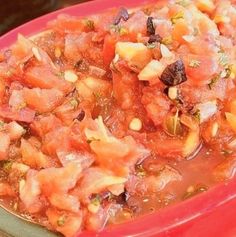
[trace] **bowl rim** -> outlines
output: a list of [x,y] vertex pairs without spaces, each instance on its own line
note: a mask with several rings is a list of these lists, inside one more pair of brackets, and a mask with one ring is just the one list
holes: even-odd
[[[116,236],[133,236],[137,237],[146,236],[158,236],[169,231],[209,213],[218,208],[236,199],[236,177],[223,183],[218,184],[206,192],[198,195],[189,199],[173,205],[171,205],[152,214],[145,215],[125,223],[106,227],[105,229],[97,233],[85,231],[78,236],[103,236],[101,237]],[[150,4],[156,1],[154,0],[106,0],[95,0],[93,1],[81,3],[55,11],[32,20],[8,32],[0,37],[0,49],[8,47],[15,42],[19,33],[28,36],[34,35],[42,31],[45,27],[48,21],[55,19],[59,14],[66,14],[78,16],[85,16],[102,12],[108,9],[122,6],[130,8],[139,6],[145,4]]]

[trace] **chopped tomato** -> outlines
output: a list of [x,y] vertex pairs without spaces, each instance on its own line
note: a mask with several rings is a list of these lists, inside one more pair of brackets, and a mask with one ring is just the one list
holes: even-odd
[[[50,67],[45,67],[47,66],[41,67],[43,66],[40,66],[36,67],[30,68],[26,71],[24,79],[26,84],[32,87],[38,87],[42,89],[50,89],[55,88],[65,93],[67,93],[71,90],[72,86],[70,83],[65,80],[55,73],[52,72]],[[45,79],[46,77],[46,81]]]
[[15,194],[12,188],[8,183],[0,182],[0,196],[15,196]]
[[37,135],[41,137],[45,136],[48,132],[53,131],[53,130],[62,126],[62,124],[60,120],[52,114],[48,115],[42,115],[37,117],[31,124],[31,128]]
[[37,176],[37,180],[39,181],[42,192],[47,196],[51,196],[54,192],[55,193],[61,194],[66,193],[75,186],[77,182],[81,175],[82,170],[79,164],[75,163],[70,163],[64,167],[58,168],[52,168],[44,169],[38,172]]
[[22,159],[24,163],[32,168],[38,169],[51,167],[53,164],[50,158],[51,157],[48,157],[40,151],[38,151],[36,147],[35,147],[27,141],[25,139],[21,139],[21,149]]
[[162,94],[159,88],[152,87],[147,87],[143,89],[142,105],[143,104],[147,112],[148,117],[153,121],[155,125],[161,125],[163,122],[163,120],[167,114],[169,110],[170,103],[166,97],[166,96]]
[[6,129],[9,134],[11,140],[16,140],[20,138],[21,138],[21,136],[25,133],[25,129],[19,124],[17,122],[13,121],[14,122],[11,122],[5,126]]
[[123,7],[87,17],[62,15],[49,23],[46,30],[30,38],[19,35],[16,43],[9,47],[0,51],[0,194],[3,205],[9,206],[25,218],[32,218],[49,229],[67,237],[74,237],[84,230],[99,231],[107,225],[118,223],[180,201],[205,191],[220,182],[233,178],[236,174],[235,170],[236,144],[236,46],[236,12],[233,2],[216,0],[176,1],[159,0],[159,2],[129,10]]
[[37,172],[38,171],[33,170],[29,170],[27,173],[26,180],[21,180],[19,185],[21,186],[19,188],[20,198],[29,212],[31,213],[35,213],[39,212],[42,208],[43,206],[41,201],[39,198],[40,192],[41,194],[40,185],[37,179],[36,180]]
[[0,107],[0,117],[10,120],[14,120],[22,122],[31,123],[34,119],[35,115],[35,111],[28,108],[23,108],[19,110],[14,110],[7,105],[3,105],[1,106]]
[[0,160],[4,160],[7,159],[9,147],[10,145],[10,136],[8,134],[1,132],[0,133]]
[[36,88],[32,89],[24,88],[23,90],[23,94],[24,100],[27,105],[28,106],[38,112],[41,113],[49,112],[56,108],[62,101],[64,96],[62,92],[56,89],[42,89]]
[[192,84],[197,85],[205,84],[209,84],[218,71],[218,64],[217,60],[210,56],[202,56],[187,54],[189,55],[187,55],[183,57],[186,67],[186,72]]
[[76,236],[80,232],[82,224],[82,220],[83,216],[82,217],[82,212],[76,213],[76,214],[68,212],[58,211],[56,209],[52,209],[52,208],[47,210],[46,214],[48,218],[50,223],[53,227],[56,230],[61,233],[66,237],[71,237]]

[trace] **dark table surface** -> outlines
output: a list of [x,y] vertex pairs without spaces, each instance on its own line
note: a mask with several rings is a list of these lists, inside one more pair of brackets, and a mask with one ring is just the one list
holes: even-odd
[[87,0],[0,0],[1,5],[0,10],[0,35],[1,35],[10,30],[24,23],[32,19],[47,13],[61,8],[79,3],[89,1]]

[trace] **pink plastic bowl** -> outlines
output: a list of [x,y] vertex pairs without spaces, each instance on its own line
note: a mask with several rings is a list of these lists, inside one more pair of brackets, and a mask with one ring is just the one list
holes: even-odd
[[[84,232],[79,236],[87,237],[91,236],[112,237],[149,237],[153,236],[160,237],[236,237],[236,178],[235,178],[227,182],[220,184],[206,192],[188,200],[166,208],[155,213],[141,217],[127,223],[108,227],[98,233]],[[19,33],[28,36],[33,35],[43,30],[49,20],[55,19],[60,14],[64,13],[79,16],[83,16],[101,12],[109,8],[124,6],[127,7],[134,7],[142,4],[156,2],[152,0],[95,0],[95,1],[77,5],[57,11],[34,20],[19,27],[11,31],[0,38],[0,48],[7,47],[16,41],[17,35]]]

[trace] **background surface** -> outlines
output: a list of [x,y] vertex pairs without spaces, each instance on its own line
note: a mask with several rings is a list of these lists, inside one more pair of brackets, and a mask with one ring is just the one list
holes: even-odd
[[32,19],[52,11],[68,6],[83,2],[90,1],[88,0],[0,0],[1,5],[0,10],[0,35],[1,35],[14,28]]

